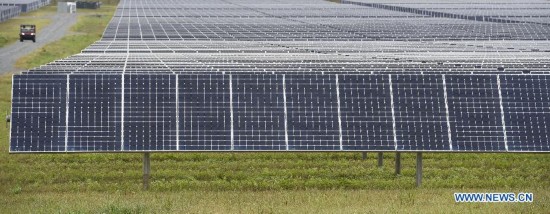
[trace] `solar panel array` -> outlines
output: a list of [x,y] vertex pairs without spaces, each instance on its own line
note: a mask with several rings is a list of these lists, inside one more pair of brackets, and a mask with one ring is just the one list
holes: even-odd
[[11,18],[18,16],[20,13],[21,12],[19,7],[15,6],[4,6],[0,5],[0,22],[2,22],[6,21]]
[[[424,151],[487,152],[549,152],[550,148],[547,124],[550,125],[550,58],[549,27],[542,9],[550,7],[550,3],[538,1],[509,1],[497,4],[479,4],[467,1],[449,4],[419,0],[402,4],[344,1],[340,4],[321,0],[280,0],[274,1],[240,0],[123,0],[100,40],[76,55],[14,75],[10,152],[132,152],[155,151]],[[523,20],[531,16],[539,20]]]
[[23,13],[24,13],[33,11],[38,9],[51,3],[51,0],[0,0],[0,6],[17,6],[22,14]]

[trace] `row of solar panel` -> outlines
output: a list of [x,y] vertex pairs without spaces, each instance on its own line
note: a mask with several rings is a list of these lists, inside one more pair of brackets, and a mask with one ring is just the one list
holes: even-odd
[[336,75],[252,74],[205,74],[151,75],[14,75],[13,90],[11,140],[10,152],[187,151],[221,150],[250,151],[262,150],[317,151],[327,150],[332,151],[426,151],[517,152],[550,151],[550,75],[360,75],[346,74]]
[[[442,7],[446,10],[435,10],[441,7],[416,8],[412,5],[404,5],[398,6],[379,3],[367,3],[354,0],[336,4],[325,1],[311,1],[295,0],[274,2],[270,4],[259,4],[255,1],[210,1],[199,4],[177,3],[169,8],[145,1],[129,1],[118,8],[103,37],[103,41],[154,41],[158,40],[195,41],[347,41],[401,41],[452,40],[548,40],[550,33],[547,13],[542,10],[547,4],[516,10],[497,8],[490,4],[473,6],[468,10],[481,9],[482,13],[464,13],[464,10]],[[486,13],[492,11],[491,15]]]
[[471,13],[474,11],[450,9],[446,10],[437,10],[422,8],[417,8],[405,6],[374,3],[369,3],[352,0],[342,0],[341,4],[350,4],[363,6],[371,8],[378,8],[387,10],[425,15],[433,17],[443,17],[448,18],[469,20],[486,22],[507,23],[529,23],[547,25],[550,23],[529,22],[516,20],[507,18],[508,16],[517,17],[527,16],[527,18],[534,15],[548,16],[548,13],[531,8],[524,10],[522,14],[517,10],[505,10],[503,9],[495,11],[492,15],[488,15],[487,10],[482,10],[476,11],[482,13]]
[[286,18],[284,23],[279,23],[280,19],[274,18],[263,20],[255,20],[243,18],[209,18],[190,20],[181,18],[159,23],[149,19],[131,25],[132,18],[115,18],[102,37],[102,41],[124,41],[128,40],[137,41],[157,40],[190,41],[322,41],[407,41],[474,40],[538,40],[545,41],[550,38],[550,27],[545,25],[524,23],[493,23],[469,21],[450,21],[443,18],[409,19],[394,19],[328,18],[319,19],[311,18]]

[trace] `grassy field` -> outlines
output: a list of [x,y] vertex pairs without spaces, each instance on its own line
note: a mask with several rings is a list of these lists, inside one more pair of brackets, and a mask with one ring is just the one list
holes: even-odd
[[35,24],[37,27],[39,33],[43,26],[50,24],[52,20],[51,18],[56,12],[57,8],[54,6],[47,6],[32,12],[27,13],[23,13],[19,16],[0,23],[0,47],[19,41],[20,24]]
[[[549,205],[541,202],[509,204],[505,203],[479,204],[454,203],[452,199],[452,190],[427,189],[419,190],[318,190],[296,191],[198,191],[160,192],[104,193],[91,192],[77,193],[44,193],[11,195],[4,203],[17,205],[10,210],[15,210],[19,213],[548,213]],[[547,192],[543,195],[539,193],[537,200],[548,200],[550,196]],[[464,191],[492,191],[490,190],[470,189]],[[11,213],[5,209],[2,213]]]
[[[550,213],[550,154],[424,154],[424,185],[420,188],[415,188],[415,154],[402,154],[403,166],[402,175],[394,175],[393,153],[385,154],[384,168],[377,168],[374,154],[369,154],[368,160],[361,160],[361,153],[186,153],[152,154],[152,170],[151,187],[149,191],[141,191],[141,154],[30,154],[8,155],[8,128],[2,124],[0,131],[0,167],[0,213],[265,213],[470,213],[474,212],[491,213]],[[73,33],[35,53],[34,57],[39,56],[41,61],[22,60],[20,65],[29,68],[76,53],[98,39],[115,7],[111,6],[95,11],[80,15],[78,22],[72,29]],[[496,203],[492,204],[454,203],[453,192],[534,192],[535,203]],[[8,114],[10,106],[11,75],[0,76],[0,112]]]
[[106,26],[111,19],[117,5],[103,5],[100,9],[96,10],[86,9],[78,9],[78,20],[76,24],[71,27],[71,32],[70,34],[55,42],[50,43],[28,55],[17,60],[15,66],[19,68],[29,69],[35,67],[63,58],[79,53],[80,51],[101,38],[103,32]]

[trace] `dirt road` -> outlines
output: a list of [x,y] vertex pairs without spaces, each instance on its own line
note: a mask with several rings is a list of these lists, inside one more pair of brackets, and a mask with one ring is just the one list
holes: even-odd
[[53,15],[52,22],[47,26],[36,26],[43,29],[37,34],[36,44],[30,40],[26,40],[22,42],[17,41],[17,42],[7,46],[0,48],[0,74],[4,73],[13,72],[18,72],[22,70],[14,67],[15,62],[20,58],[38,49],[51,42],[61,39],[69,30],[72,25],[76,23],[77,19],[77,14],[57,14]]

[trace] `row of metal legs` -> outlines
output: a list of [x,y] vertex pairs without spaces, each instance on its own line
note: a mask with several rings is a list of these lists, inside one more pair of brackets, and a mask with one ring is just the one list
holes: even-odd
[[[145,191],[149,188],[150,168],[150,153],[144,153],[143,160],[143,187]],[[420,187],[422,183],[422,152],[418,152],[416,158],[416,187]],[[395,158],[395,174],[400,176],[401,172],[401,153],[397,152]],[[378,167],[383,167],[383,153],[378,151]],[[367,157],[367,152],[362,152],[362,158],[364,161]]]
[[[383,152],[378,152],[378,167],[382,167],[383,165]],[[365,160],[366,160],[367,156],[367,152],[362,152],[362,159]]]
[[[418,151],[416,158],[416,187],[420,187],[422,183],[422,153]],[[397,152],[395,158],[395,174],[400,176],[401,172],[401,153]],[[378,152],[378,167],[382,167],[383,165],[383,154],[382,152]],[[367,157],[367,152],[362,152],[362,158],[364,161]]]

